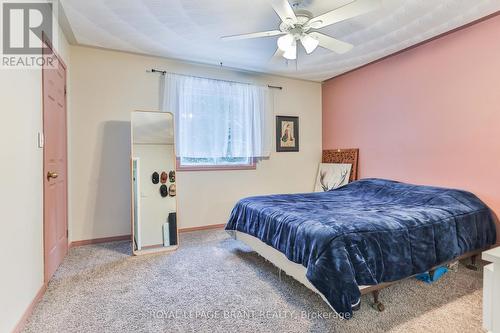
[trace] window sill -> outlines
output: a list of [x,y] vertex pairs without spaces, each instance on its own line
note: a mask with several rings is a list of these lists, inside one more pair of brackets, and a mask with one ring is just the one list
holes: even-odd
[[252,164],[238,165],[210,165],[188,166],[184,166],[180,164],[179,159],[177,159],[176,167],[176,171],[182,172],[187,171],[220,171],[243,170],[256,170],[256,164],[255,160]]

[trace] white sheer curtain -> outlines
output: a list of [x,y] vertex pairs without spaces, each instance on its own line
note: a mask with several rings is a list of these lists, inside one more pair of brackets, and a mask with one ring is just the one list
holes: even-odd
[[176,150],[178,157],[197,158],[222,158],[231,157],[244,158],[265,157],[269,156],[272,143],[272,120],[273,115],[271,99],[268,87],[167,73],[163,77],[161,106],[162,110],[174,113],[176,124]]

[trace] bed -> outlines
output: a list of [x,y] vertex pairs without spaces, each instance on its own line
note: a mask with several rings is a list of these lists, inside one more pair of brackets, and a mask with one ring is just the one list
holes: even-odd
[[242,199],[235,205],[225,229],[251,246],[255,250],[307,286],[320,294],[333,310],[345,318],[351,318],[353,309],[359,304],[361,294],[372,292],[378,298],[378,290],[388,284],[420,273],[429,271],[441,264],[478,253],[494,244],[496,240],[495,224],[490,209],[472,193],[459,190],[407,184],[383,179],[362,179],[328,192],[260,196]]

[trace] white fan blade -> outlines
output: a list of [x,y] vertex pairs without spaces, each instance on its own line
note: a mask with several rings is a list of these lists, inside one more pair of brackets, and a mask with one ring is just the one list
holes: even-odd
[[341,54],[345,53],[349,51],[353,48],[353,45],[336,39],[318,32],[312,32],[308,35],[318,40],[320,46],[330,50],[336,53]]
[[283,61],[284,59],[283,57],[284,51],[280,50],[282,49],[277,48],[276,52],[275,52],[270,61],[273,62]]
[[292,23],[293,23],[297,22],[297,18],[291,6],[287,0],[269,0],[270,3],[274,10],[283,22]]
[[339,22],[364,14],[374,10],[378,8],[381,4],[381,0],[357,0],[343,6],[321,15],[313,18],[309,20],[308,25],[315,29],[317,29]]
[[278,30],[270,30],[272,31],[267,31],[252,33],[235,35],[225,36],[221,37],[221,39],[226,40],[236,40],[247,39],[265,37],[275,36],[284,34],[286,34]]

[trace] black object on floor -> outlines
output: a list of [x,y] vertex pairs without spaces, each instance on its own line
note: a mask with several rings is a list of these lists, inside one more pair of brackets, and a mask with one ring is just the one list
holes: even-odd
[[169,213],[168,217],[169,229],[170,245],[177,245],[177,231],[176,218],[176,214],[175,212],[173,213]]

